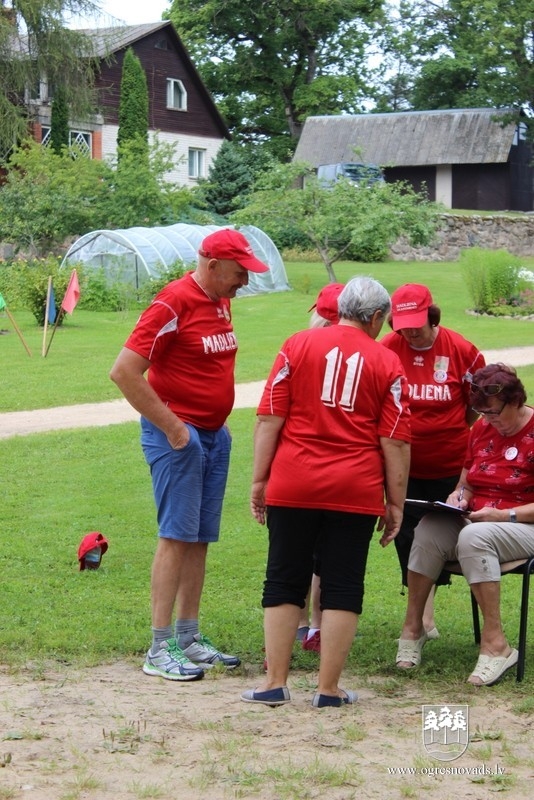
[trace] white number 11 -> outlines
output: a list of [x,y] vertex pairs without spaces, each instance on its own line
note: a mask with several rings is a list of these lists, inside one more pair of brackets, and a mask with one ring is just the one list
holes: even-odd
[[333,407],[337,404],[346,411],[354,411],[357,392],[365,359],[359,353],[355,353],[346,360],[347,369],[339,401],[337,401],[337,387],[339,375],[343,360],[343,355],[337,346],[325,355],[326,367],[321,396],[321,401],[327,406]]

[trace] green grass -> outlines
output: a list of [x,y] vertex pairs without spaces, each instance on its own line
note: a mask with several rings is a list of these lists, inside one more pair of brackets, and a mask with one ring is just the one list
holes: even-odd
[[[1,479],[3,488],[0,563],[2,610],[0,649],[2,662],[15,668],[30,665],[37,673],[46,660],[92,664],[117,658],[141,657],[150,639],[150,570],[157,532],[148,471],[139,446],[137,423],[105,427],[57,432],[0,440]],[[372,544],[367,574],[364,615],[346,667],[362,681],[380,685],[382,691],[401,698],[407,681],[424,681],[426,703],[440,702],[444,684],[451,700],[475,692],[464,683],[476,660],[477,651],[472,638],[469,593],[462,577],[437,593],[436,607],[441,639],[426,646],[424,664],[417,673],[401,674],[392,666],[407,598],[402,596],[395,548],[381,549],[376,537]],[[261,665],[263,644],[261,595],[267,546],[266,531],[251,518],[248,503],[252,458],[253,408],[233,412],[230,419],[234,444],[220,543],[211,547],[202,610],[203,628],[208,635],[252,664]],[[107,399],[120,396],[106,374],[138,314],[99,314],[77,311],[57,334],[47,360],[40,357],[40,332],[21,314],[16,315],[35,354],[29,359],[15,334],[0,337],[0,364],[2,371],[1,410],[26,409]],[[308,324],[308,309],[326,278],[319,264],[287,265],[294,292],[239,299],[234,304],[235,326],[241,343],[237,376],[240,381],[265,378],[280,343],[293,331]],[[469,301],[454,265],[402,264],[370,266],[338,265],[339,281],[360,273],[373,274],[391,290],[404,281],[427,282],[443,310],[443,321],[486,348],[532,343],[532,324],[515,320],[473,318],[464,313]],[[76,552],[82,536],[93,529],[103,532],[111,544],[98,571],[79,573]],[[510,577],[503,580],[503,616],[510,641],[517,641],[519,578]],[[527,660],[527,679],[519,686],[510,679],[491,691],[515,696],[518,706],[528,698],[534,663]],[[305,670],[316,666],[316,656],[296,649],[293,666]],[[532,395],[534,391],[534,366],[518,370]]]
[[[0,337],[0,367],[2,378],[2,390],[0,394],[0,411],[33,409],[118,398],[120,394],[108,377],[110,367],[138,317],[138,310],[120,313],[95,313],[76,309],[56,333],[47,358],[41,356],[42,332],[29,312],[17,312],[15,318],[33,354],[30,359],[7,318],[0,316],[0,327],[10,332]],[[318,263],[287,263],[287,272],[294,291],[240,298],[233,303],[234,324],[240,345],[235,380],[242,382],[265,378],[280,344],[294,331],[308,326],[309,310],[320,288],[327,282],[324,267]],[[369,274],[381,281],[390,292],[406,281],[425,283],[431,288],[436,303],[441,307],[443,324],[458,331],[483,349],[530,345],[533,341],[533,323],[520,320],[472,316],[466,313],[470,300],[457,263],[388,263],[381,264],[341,263],[335,266],[338,280],[343,282],[356,274]]]

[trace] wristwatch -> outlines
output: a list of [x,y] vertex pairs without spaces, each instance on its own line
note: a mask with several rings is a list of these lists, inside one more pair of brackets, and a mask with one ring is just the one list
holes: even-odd
[[517,518],[516,511],[514,510],[510,510],[509,514],[510,520],[510,522],[516,523],[517,522]]

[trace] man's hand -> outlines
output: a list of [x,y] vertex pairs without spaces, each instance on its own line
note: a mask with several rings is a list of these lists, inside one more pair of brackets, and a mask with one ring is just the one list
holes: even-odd
[[380,531],[384,531],[380,539],[380,546],[385,547],[391,543],[398,533],[402,522],[403,514],[403,509],[400,508],[391,504],[386,503],[386,508],[384,516],[380,517],[377,528]]

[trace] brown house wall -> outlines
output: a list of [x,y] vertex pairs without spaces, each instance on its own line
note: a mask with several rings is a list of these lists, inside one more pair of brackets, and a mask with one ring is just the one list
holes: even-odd
[[[209,97],[195,71],[186,57],[182,57],[177,39],[167,28],[146,37],[131,45],[146,73],[149,95],[149,128],[172,133],[180,133],[213,137],[225,137],[226,131],[216,115],[211,114],[206,104]],[[118,114],[124,49],[115,53],[110,64],[102,62],[101,71],[97,81],[101,111],[107,124],[118,124]],[[171,110],[166,107],[166,78],[176,78],[181,80],[187,92],[187,111]]]
[[475,165],[465,164],[452,166],[452,207],[457,208],[477,210],[506,210],[511,208],[511,199],[509,165],[505,164],[493,164]]
[[425,186],[429,201],[435,201],[436,193],[436,169],[434,165],[428,167],[385,167],[384,172],[385,178],[387,182],[407,181],[417,193],[422,192]]

